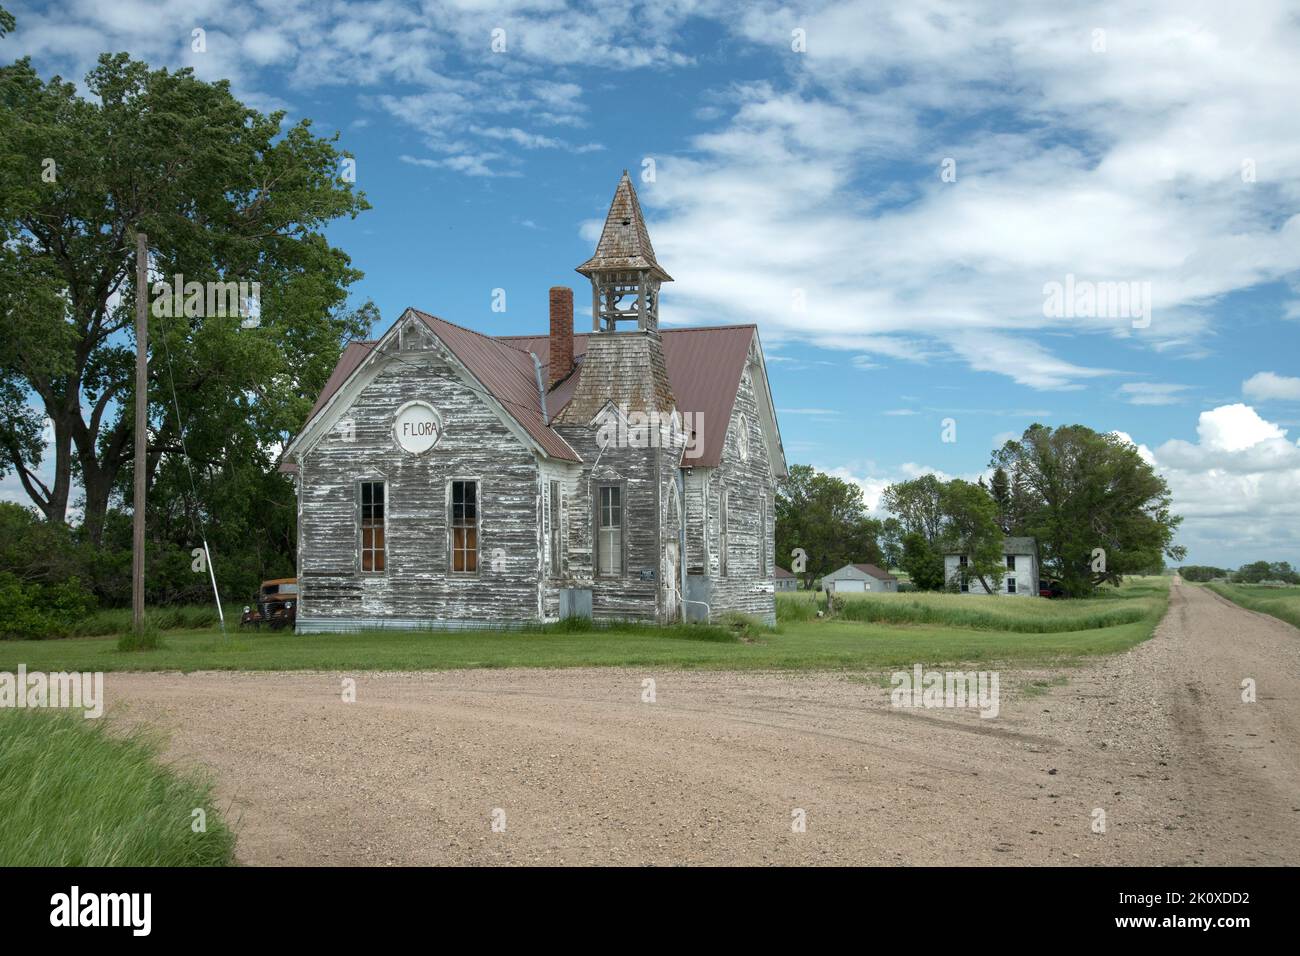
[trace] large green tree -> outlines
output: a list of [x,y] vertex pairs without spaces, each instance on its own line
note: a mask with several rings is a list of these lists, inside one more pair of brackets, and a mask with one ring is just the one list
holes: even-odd
[[933,474],[926,474],[913,479],[889,485],[882,494],[881,507],[893,516],[887,520],[891,529],[897,529],[901,546],[898,564],[908,575],[913,585],[922,590],[937,590],[944,586],[944,571],[941,537],[943,526],[943,481]]
[[775,541],[777,560],[782,566],[795,564],[791,553],[800,548],[806,556],[806,564],[802,571],[792,567],[808,587],[814,579],[850,563],[885,563],[877,540],[882,530],[880,521],[868,515],[861,490],[857,485],[818,471],[807,465],[795,465],[779,487],[775,505],[776,520]]
[[[104,55],[86,78],[86,99],[58,76],[45,82],[26,59],[0,69],[0,411],[0,467],[14,472],[35,504],[49,521],[67,521],[75,481],[84,489],[84,525],[89,538],[99,541],[111,498],[130,478],[133,462],[133,339],[135,230],[147,232],[152,261],[152,281],[246,282],[260,285],[260,327],[251,328],[232,310],[150,318],[148,474],[152,482],[161,466],[180,467],[181,422],[189,457],[207,481],[249,467],[233,487],[268,474],[277,443],[299,427],[347,337],[361,335],[374,317],[373,308],[347,309],[348,287],[362,275],[323,235],[328,223],[369,207],[345,176],[336,140],[314,136],[307,119],[286,127],[282,112],[265,115],[235,100],[226,82],[204,83],[187,71],[152,70],[124,54]],[[48,419],[52,481],[40,479]],[[288,488],[271,486],[268,492],[283,499]],[[200,505],[187,491],[190,511]]]
[[1011,526],[1012,510],[1012,491],[1010,479],[1005,469],[999,467],[994,469],[990,482],[989,490],[997,508],[999,525],[1006,534],[1014,533]]
[[903,535],[918,534],[933,546],[939,543],[943,525],[943,511],[942,507],[943,481],[933,474],[925,474],[913,479],[889,485],[884,491],[881,500],[881,507],[895,516],[902,529]]
[[907,573],[912,584],[917,589],[930,591],[943,589],[945,582],[944,559],[937,546],[928,541],[922,534],[913,532],[902,537],[902,551],[898,566]]
[[901,565],[918,589],[935,590],[945,587],[944,554],[956,553],[967,556],[966,573],[977,578],[989,593],[997,593],[1005,571],[1002,546],[1004,534],[1000,521],[1000,509],[989,489],[982,484],[956,479],[946,482],[931,473],[888,486],[882,496],[882,506],[895,516],[886,520],[903,529]]
[[1171,497],[1165,480],[1144,460],[1135,446],[1113,434],[1101,434],[1081,425],[1052,428],[1037,423],[1026,430],[1019,441],[1011,440],[993,454],[991,464],[1006,469],[1022,496],[1019,532],[1037,538],[1044,567],[1072,595],[1088,594],[1095,585],[1105,582],[1119,584],[1125,574],[1134,574],[1159,565],[1164,557],[1181,561],[1186,550],[1172,542],[1181,518],[1171,512]]

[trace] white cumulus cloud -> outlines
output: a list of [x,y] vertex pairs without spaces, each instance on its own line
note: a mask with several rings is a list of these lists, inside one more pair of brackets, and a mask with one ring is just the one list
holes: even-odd
[[1261,371],[1243,382],[1242,387],[1243,396],[1254,401],[1300,401],[1300,377],[1283,376],[1270,371]]

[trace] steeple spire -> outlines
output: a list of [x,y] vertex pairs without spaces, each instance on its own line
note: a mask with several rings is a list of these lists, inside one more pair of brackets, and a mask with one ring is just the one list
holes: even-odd
[[575,270],[591,279],[593,290],[593,331],[616,331],[619,322],[636,321],[638,330],[657,330],[658,320],[657,310],[660,283],[673,280],[657,262],[636,193],[628,173],[625,169],[618,184],[595,254]]

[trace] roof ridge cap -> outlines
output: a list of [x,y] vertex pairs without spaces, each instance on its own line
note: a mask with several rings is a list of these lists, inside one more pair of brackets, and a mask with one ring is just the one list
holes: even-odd
[[[410,311],[426,318],[433,319],[452,327],[498,344],[504,344],[501,337],[488,335],[471,328],[455,323],[419,309],[408,307]],[[511,345],[506,345],[507,348],[526,356],[532,354],[531,352]],[[518,337],[530,338],[535,336],[520,336]]]
[[[683,332],[706,331],[719,331],[733,329],[759,329],[758,323],[729,323],[705,326],[692,326],[669,328],[661,328],[656,331],[661,335]],[[503,336],[487,336],[496,341],[503,341],[509,339],[543,339],[551,337],[549,330],[530,334],[515,334]],[[574,337],[589,337],[595,335],[608,334],[603,331],[574,331]],[[446,322],[450,325],[455,325],[455,323]],[[470,328],[465,331],[475,331]]]

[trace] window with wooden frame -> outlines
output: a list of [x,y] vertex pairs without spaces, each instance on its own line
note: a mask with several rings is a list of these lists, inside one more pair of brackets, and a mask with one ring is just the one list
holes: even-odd
[[766,495],[760,495],[760,517],[758,539],[758,564],[760,577],[768,577],[768,562],[766,545],[767,539],[768,513],[768,504]]
[[621,485],[602,485],[597,488],[596,516],[597,520],[596,547],[597,555],[596,567],[597,574],[603,576],[617,576],[623,574],[623,489]]
[[360,568],[363,573],[383,573],[386,568],[385,513],[386,504],[385,481],[368,481],[358,483],[360,539]]
[[967,555],[959,555],[959,573],[960,591],[963,593],[969,593],[968,560]]
[[560,482],[552,479],[549,483],[549,510],[550,514],[549,539],[550,563],[552,576],[562,576],[562,546],[561,495]]
[[729,534],[729,489],[723,488],[720,494],[719,521],[719,573],[724,576],[728,573]]
[[478,547],[479,481],[467,479],[453,479],[450,484],[448,527],[450,534],[450,569],[452,573],[476,574],[478,570]]

